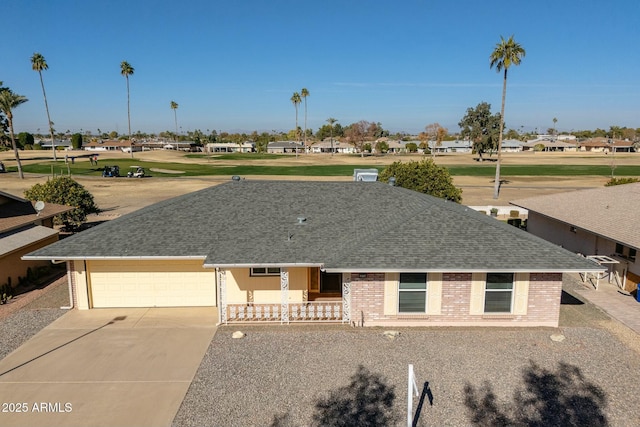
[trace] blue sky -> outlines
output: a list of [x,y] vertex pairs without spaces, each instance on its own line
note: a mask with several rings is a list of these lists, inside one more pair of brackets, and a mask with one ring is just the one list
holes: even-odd
[[[429,123],[438,122],[455,132],[466,109],[486,100],[496,113],[500,109],[502,75],[489,68],[489,56],[501,36],[513,36],[527,50],[521,66],[509,69],[505,119],[509,128],[543,131],[552,126],[556,116],[558,130],[606,128],[615,125],[640,128],[640,25],[640,3],[636,0],[593,1],[505,0],[397,0],[206,0],[202,1],[76,0],[19,0],[3,4],[4,22],[13,22],[13,31],[3,38],[0,82],[30,99],[14,111],[16,129],[34,132],[47,129],[46,115],[38,74],[31,69],[30,58],[35,51],[44,55],[50,68],[43,73],[51,115],[57,130],[127,132],[126,83],[120,72],[120,61],[127,60],[136,70],[130,78],[132,131],[155,132],[175,129],[171,100],[178,102],[178,125],[182,130],[263,131],[294,129],[296,112],[290,100],[293,91],[308,88],[308,127],[315,131],[333,116],[344,126],[360,120],[377,121],[391,131],[419,132]],[[299,125],[303,125],[304,108],[299,109]]]

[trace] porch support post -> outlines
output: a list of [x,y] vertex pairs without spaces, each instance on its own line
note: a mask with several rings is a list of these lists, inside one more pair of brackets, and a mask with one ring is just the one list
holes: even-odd
[[351,321],[351,273],[343,273],[342,294],[343,314],[342,319],[342,323],[347,323],[348,325]]
[[228,324],[227,313],[227,308],[226,285],[226,269],[218,269],[218,278],[220,301],[220,323]]
[[281,280],[281,324],[285,323],[289,324],[289,313],[288,309],[289,305],[288,301],[289,299],[289,271],[285,268],[281,268],[280,278]]

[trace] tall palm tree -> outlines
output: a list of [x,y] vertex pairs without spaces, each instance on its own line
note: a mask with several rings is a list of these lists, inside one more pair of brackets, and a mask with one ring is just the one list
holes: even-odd
[[503,138],[504,122],[504,116],[507,81],[507,71],[511,65],[520,65],[522,59],[526,54],[525,49],[515,41],[512,34],[507,41],[501,36],[501,40],[496,46],[490,57],[490,68],[496,67],[497,72],[504,70],[501,111],[498,147],[498,157],[496,167],[494,190],[494,199],[499,198],[500,182],[501,148]]
[[306,150],[307,126],[307,99],[306,99],[310,94],[307,88],[302,88],[301,91],[300,95],[303,100],[304,98],[304,108],[305,112],[304,119],[304,139],[303,137],[304,143],[305,148]]
[[[295,91],[290,100],[294,105],[296,114],[295,117],[295,130],[296,140],[295,145],[296,143],[297,144],[299,139],[298,122],[298,107],[301,102],[301,97],[299,93]],[[297,145],[296,145],[295,150],[296,154],[296,158],[298,153]]]
[[172,100],[170,103],[170,108],[174,111],[174,115],[176,134],[176,142],[177,140],[178,131],[177,120],[177,114],[178,104]]
[[3,88],[0,92],[0,111],[3,112],[7,119],[9,127],[11,141],[17,163],[18,171],[20,179],[24,179],[24,177],[14,134],[13,117],[13,112],[12,110],[21,104],[28,101],[27,97],[13,93],[9,88]]
[[330,133],[331,151],[331,155],[332,157],[334,152],[333,147],[333,127],[334,125],[338,120],[332,117],[331,117],[326,120],[330,125]]
[[48,105],[45,88],[43,82],[42,71],[48,69],[48,65],[43,55],[36,52],[31,58],[32,69],[40,74],[39,75],[44,99],[45,107],[47,115],[48,123],[52,145],[53,157],[54,162],[57,161],[56,155],[56,151],[54,135],[53,130],[53,123],[51,120]]
[[126,61],[121,61],[121,75],[125,77],[126,81],[127,89],[127,98],[128,120],[128,135],[130,143],[130,148],[131,156],[133,159],[133,146],[131,138],[130,112],[130,107],[129,84],[129,76],[134,74],[134,68]]

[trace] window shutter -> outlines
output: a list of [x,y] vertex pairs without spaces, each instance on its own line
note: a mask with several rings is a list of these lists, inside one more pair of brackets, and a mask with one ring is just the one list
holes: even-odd
[[520,315],[526,315],[528,306],[529,282],[529,273],[516,273],[514,279],[514,286],[515,290],[513,314]]
[[384,290],[384,315],[397,315],[398,307],[398,289],[399,273],[386,273],[385,277]]
[[485,273],[472,273],[471,293],[470,298],[470,315],[479,315],[484,313],[484,298],[486,275]]
[[437,315],[441,314],[442,292],[442,281],[443,273],[428,273],[427,280],[427,291],[428,295],[427,299],[428,307],[427,312],[428,314]]

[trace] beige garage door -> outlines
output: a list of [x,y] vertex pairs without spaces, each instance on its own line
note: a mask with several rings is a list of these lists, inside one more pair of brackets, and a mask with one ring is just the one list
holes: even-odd
[[95,261],[87,262],[87,268],[89,272],[90,296],[94,308],[121,307],[169,307],[192,306],[216,306],[215,271],[203,269],[201,260],[164,260],[162,261]]

